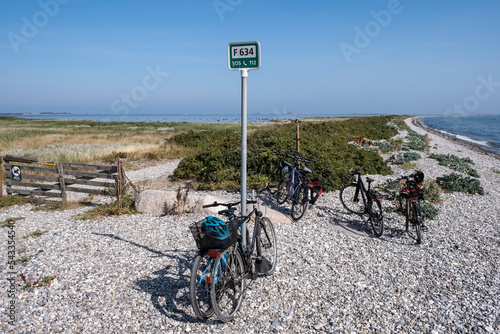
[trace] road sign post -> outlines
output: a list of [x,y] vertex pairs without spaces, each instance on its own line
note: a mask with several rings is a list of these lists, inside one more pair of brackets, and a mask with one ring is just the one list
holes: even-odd
[[[246,183],[247,177],[247,86],[248,70],[256,70],[260,68],[261,61],[260,58],[260,43],[256,41],[251,42],[244,42],[230,43],[228,46],[228,66],[230,70],[239,70],[241,73],[241,191],[241,215],[246,215],[246,199],[247,187]],[[246,224],[243,222],[242,231],[242,238],[243,246],[246,247]]]

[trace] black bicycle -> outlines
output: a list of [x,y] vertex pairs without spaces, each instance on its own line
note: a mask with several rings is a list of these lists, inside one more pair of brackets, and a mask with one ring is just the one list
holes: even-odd
[[413,225],[415,229],[417,245],[422,243],[422,232],[426,232],[428,228],[424,225],[420,202],[424,196],[424,188],[421,184],[424,179],[424,173],[417,170],[413,174],[406,176],[402,176],[398,181],[405,181],[405,186],[401,191],[399,197],[399,202],[400,210],[404,213],[406,220],[405,224],[407,234],[409,231],[409,224]]
[[384,228],[382,207],[380,201],[383,197],[371,188],[371,183],[375,180],[367,176],[366,180],[368,183],[368,189],[366,189],[361,177],[361,171],[363,167],[362,165],[360,168],[351,172],[351,176],[348,183],[344,185],[340,191],[340,199],[344,207],[350,212],[361,215],[368,214],[368,219],[370,222],[375,236],[380,237],[383,233]]
[[286,162],[286,157],[289,157],[289,153],[285,152],[286,153],[274,152],[273,153],[281,157],[278,164],[276,164],[271,173],[266,187],[271,195],[275,195],[278,189],[278,186],[283,179],[288,179],[291,171],[293,167],[293,165],[287,161]]
[[[228,248],[221,250],[212,250],[207,253],[216,261],[212,264],[210,291],[210,299],[213,310],[220,321],[225,322],[231,321],[241,306],[243,300],[247,278],[256,278],[258,274],[271,275],[275,270],[277,255],[276,233],[270,219],[262,216],[262,212],[255,206],[256,201],[252,200],[247,202],[254,204],[253,209],[248,215],[236,217],[232,221],[237,227],[238,235],[236,243]],[[253,229],[246,229],[252,219],[254,220]],[[217,206],[222,205],[216,202],[207,206]],[[234,206],[236,203],[226,203],[225,206]],[[246,243],[243,242],[243,235],[246,235]]]
[[291,216],[293,220],[299,220],[304,216],[309,206],[309,202],[311,201],[311,183],[308,176],[313,172],[309,168],[300,166],[300,162],[308,163],[312,160],[297,154],[293,156],[289,155],[289,157],[295,158],[295,163],[292,167],[289,174],[280,181],[276,195],[278,204],[282,204],[290,199],[292,203],[291,212]]

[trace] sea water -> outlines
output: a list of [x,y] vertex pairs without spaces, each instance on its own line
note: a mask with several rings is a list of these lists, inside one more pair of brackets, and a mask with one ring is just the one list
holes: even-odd
[[[241,120],[241,115],[237,112],[233,113],[221,114],[202,113],[182,114],[178,113],[166,114],[135,114],[131,113],[121,114],[95,114],[51,113],[29,114],[2,113],[0,116],[11,116],[32,119],[80,120],[92,120],[104,122],[183,122],[206,123],[239,123]],[[320,114],[298,113],[300,114],[276,111],[269,113],[249,113],[246,120],[250,123],[268,122],[274,120],[293,120],[299,118],[322,117],[348,117],[377,116],[373,114]]]
[[492,115],[490,116],[464,116],[432,117],[424,117],[421,121],[423,125],[448,135],[488,150],[498,153],[500,153],[500,115]]

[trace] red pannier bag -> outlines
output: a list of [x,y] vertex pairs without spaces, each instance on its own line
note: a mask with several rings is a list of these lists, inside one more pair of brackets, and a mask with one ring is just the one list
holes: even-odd
[[314,205],[318,198],[322,193],[322,187],[319,181],[313,181],[313,182],[308,185],[308,186],[310,189],[310,196],[311,194],[310,200],[310,204],[312,204]]

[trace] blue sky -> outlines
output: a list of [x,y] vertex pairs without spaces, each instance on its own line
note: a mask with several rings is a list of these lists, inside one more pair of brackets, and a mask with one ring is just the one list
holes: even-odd
[[145,113],[194,113],[203,114],[228,113],[240,114],[240,73],[227,68],[227,46],[229,42],[260,41],[262,68],[248,73],[248,113],[309,113],[313,115],[329,115],[354,113],[421,114],[500,113],[500,2],[496,0],[460,1],[399,0],[381,1],[341,1],[181,0],[106,1],[102,0],[46,0],[34,1],[2,0],[0,8],[0,112]]

